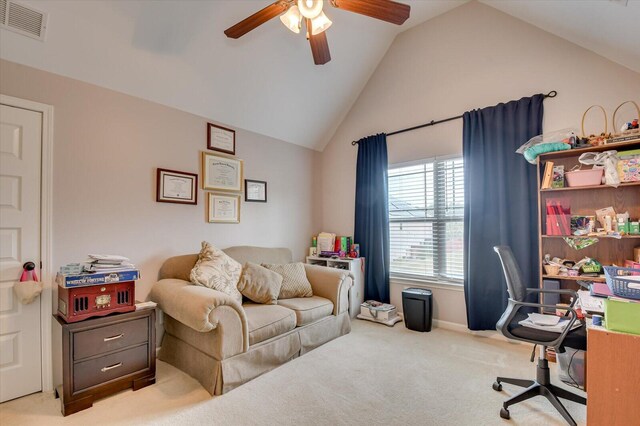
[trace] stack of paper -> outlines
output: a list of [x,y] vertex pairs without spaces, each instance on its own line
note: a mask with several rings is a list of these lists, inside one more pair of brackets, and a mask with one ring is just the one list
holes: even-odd
[[[530,313],[528,318],[519,322],[520,325],[531,328],[557,333],[562,333],[570,323],[570,319],[553,315],[546,315],[534,313]],[[583,324],[578,320],[574,322],[572,329],[578,328]]]
[[86,262],[85,271],[92,272],[114,272],[135,269],[135,265],[130,263],[130,259],[119,255],[111,255],[89,254],[89,258]]
[[606,299],[599,297],[595,297],[591,295],[589,291],[581,290],[577,290],[580,305],[584,311],[599,314],[603,314],[604,310],[603,301]]

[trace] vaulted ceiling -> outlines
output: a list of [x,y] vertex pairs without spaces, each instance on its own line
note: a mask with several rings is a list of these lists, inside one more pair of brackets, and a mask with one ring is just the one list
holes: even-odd
[[[270,0],[232,1],[179,1],[131,0],[125,1],[25,0],[24,2],[49,14],[46,41],[42,42],[3,30],[0,34],[0,57],[12,61],[102,86],[210,118],[221,123],[249,130],[321,151],[353,103],[397,34],[463,4],[465,0],[403,1],[412,5],[411,17],[402,27],[332,8],[324,8],[334,25],[327,32],[332,58],[328,65],[314,66],[308,43],[303,34],[292,34],[276,18],[237,40],[227,39],[223,33],[225,29],[268,4]],[[485,0],[487,4],[569,40],[640,72],[639,26],[640,2],[630,1],[626,7],[614,2],[580,2],[527,0],[515,2]]]

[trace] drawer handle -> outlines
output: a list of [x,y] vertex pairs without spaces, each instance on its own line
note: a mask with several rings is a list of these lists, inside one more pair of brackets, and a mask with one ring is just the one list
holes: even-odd
[[124,333],[122,333],[120,334],[115,336],[103,338],[104,342],[106,342],[119,339],[123,337],[124,337]]
[[120,362],[118,363],[110,366],[104,367],[100,370],[103,372],[104,372],[120,367],[123,365],[122,362]]

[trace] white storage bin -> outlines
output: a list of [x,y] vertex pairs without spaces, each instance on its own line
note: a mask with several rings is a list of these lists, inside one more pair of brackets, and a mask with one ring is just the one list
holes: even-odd
[[586,370],[585,359],[586,352],[584,351],[566,347],[564,353],[557,353],[557,357],[560,369],[558,374],[561,381],[570,385],[584,390],[585,380],[585,374]]

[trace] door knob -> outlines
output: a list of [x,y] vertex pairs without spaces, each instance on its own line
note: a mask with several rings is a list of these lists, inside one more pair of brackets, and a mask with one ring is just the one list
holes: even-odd
[[29,262],[25,262],[23,265],[23,269],[27,271],[33,271],[36,267],[35,263],[30,261]]

